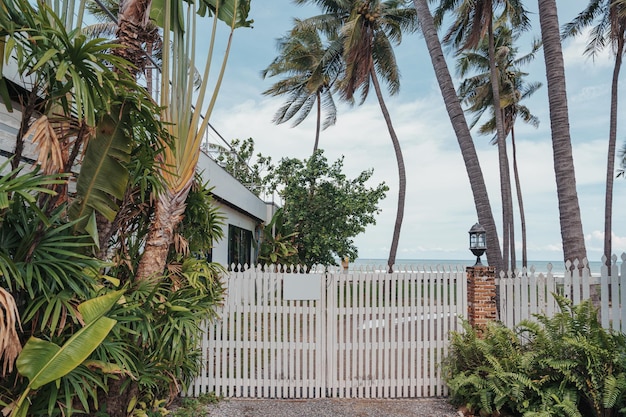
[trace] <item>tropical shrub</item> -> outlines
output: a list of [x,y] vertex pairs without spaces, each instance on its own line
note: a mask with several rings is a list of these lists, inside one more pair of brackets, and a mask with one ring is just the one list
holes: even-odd
[[486,328],[476,329],[464,322],[464,332],[452,334],[450,354],[444,362],[444,374],[454,402],[465,407],[473,414],[489,416],[505,415],[535,417],[544,416],[612,416],[625,413],[626,393],[626,336],[603,328],[598,321],[597,312],[589,300],[573,307],[569,300],[555,294],[561,311],[552,317],[537,315],[537,321],[525,321],[514,329],[509,329],[500,323],[491,323]]
[[[54,197],[49,187],[65,180],[57,176],[42,176],[35,171],[20,175],[19,168],[0,178],[0,313],[10,319],[2,320],[0,356],[3,361],[3,377],[0,383],[0,405],[13,415],[67,415],[97,412],[101,415],[122,416],[150,405],[171,401],[201,370],[199,343],[203,321],[214,319],[224,291],[220,278],[222,267],[188,251],[182,252],[172,249],[166,278],[132,283],[133,260],[147,229],[142,223],[149,220],[149,214],[135,217],[128,240],[135,243],[117,246],[129,251],[123,257],[119,252],[113,257],[117,262],[105,263],[89,255],[95,242],[87,236],[74,234],[74,223],[65,220],[66,205],[58,206],[48,217],[38,205],[46,206],[46,195]],[[209,242],[195,238],[194,226],[219,234],[219,212],[199,214],[209,202],[207,187],[196,187],[189,197],[190,223],[179,230],[182,247],[204,253]],[[96,318],[90,319],[83,306],[95,300],[120,298],[119,291],[114,291],[121,281],[118,277],[124,278],[126,291],[121,301],[107,303],[106,327],[95,334],[94,325],[85,330]],[[49,356],[41,356],[42,351],[82,350],[82,355],[73,355],[74,362],[65,362],[63,367],[57,367],[43,383],[37,369],[43,368]],[[136,207],[148,207],[140,203],[139,192]],[[23,345],[22,354],[15,359]]]
[[[47,215],[42,208],[54,194],[48,187],[64,181],[63,176],[45,176],[33,171],[22,174],[19,167],[0,178],[0,286],[3,297],[0,307],[4,330],[0,335],[0,357],[4,358],[0,388],[0,403],[4,408],[3,412],[16,416],[31,415],[70,415],[76,411],[90,411],[97,402],[96,388],[103,385],[103,374],[98,368],[90,368],[85,361],[115,325],[115,320],[104,316],[122,295],[120,291],[111,291],[114,286],[99,273],[102,262],[85,254],[93,244],[87,237],[73,234],[74,223],[65,221],[63,215],[66,205],[60,205]],[[4,172],[9,160],[0,169]]]
[[274,214],[270,222],[262,228],[262,239],[259,251],[258,259],[259,263],[289,265],[295,265],[299,263],[298,253],[297,249],[294,245],[294,241],[297,233],[291,232],[286,228],[283,217],[283,209],[279,208]]

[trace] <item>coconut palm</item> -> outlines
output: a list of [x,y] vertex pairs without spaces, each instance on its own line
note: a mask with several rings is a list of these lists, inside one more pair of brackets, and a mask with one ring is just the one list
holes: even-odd
[[578,199],[570,134],[563,58],[556,4],[556,0],[538,0],[541,32],[546,69],[552,138],[553,155],[559,208],[562,243],[565,260],[581,260],[586,257],[586,251],[579,204]]
[[[300,26],[300,20],[296,19],[294,28],[285,36],[278,41],[279,54],[262,73],[262,77],[285,76],[282,80],[278,81],[262,94],[276,96],[287,95],[286,103],[276,113],[272,121],[278,124],[294,119],[293,126],[297,126],[306,119],[315,104],[317,113],[315,138],[313,153],[318,149],[320,132],[336,122],[337,111],[333,97],[332,89],[343,68],[342,61],[339,54],[331,48],[337,44],[332,38],[326,46],[322,41],[317,30]],[[322,125],[322,119],[323,110],[327,113]]]
[[484,179],[472,137],[467,123],[448,68],[444,56],[433,17],[428,6],[428,0],[413,0],[422,32],[427,45],[435,73],[445,104],[447,111],[458,141],[464,161],[473,195],[479,223],[485,228],[487,236],[487,257],[490,265],[494,266],[499,270],[503,270],[502,256],[496,227],[492,212]]
[[626,1],[620,0],[615,1],[609,0],[590,0],[586,8],[571,22],[565,25],[562,32],[563,37],[580,35],[584,28],[594,25],[590,33],[585,53],[593,57],[606,47],[610,45],[614,54],[614,65],[612,79],[610,110],[609,135],[608,145],[605,200],[604,253],[609,264],[612,253],[612,217],[613,195],[613,184],[615,173],[616,141],[617,132],[618,86],[619,77],[623,56],[626,38]]
[[[532,49],[529,53],[521,57],[516,57],[518,49],[512,44],[519,36],[514,36],[510,29],[505,26],[500,26],[495,33],[495,49],[500,78],[501,105],[505,132],[506,136],[511,135],[511,142],[513,153],[513,171],[519,210],[522,236],[522,266],[527,267],[526,229],[525,218],[517,161],[514,124],[518,116],[525,122],[537,127],[538,120],[525,105],[520,105],[520,101],[532,95],[542,85],[538,83],[525,83],[523,78],[527,75],[518,68],[532,59],[540,47],[540,42],[534,42]],[[477,50],[463,52],[457,63],[457,69],[461,77],[465,77],[472,71],[476,73],[463,81],[459,87],[459,97],[468,106],[467,110],[475,115],[471,123],[471,128],[475,126],[488,109],[491,117],[477,130],[481,134],[494,134],[496,130],[496,125],[490,74],[487,42],[483,41]],[[515,270],[516,262],[514,246],[511,243],[511,269]],[[497,137],[493,137],[492,144],[497,143]]]
[[297,4],[314,3],[321,7],[323,15],[312,17],[301,22],[301,26],[308,26],[322,31],[331,37],[339,33],[340,49],[346,68],[336,86],[344,100],[354,103],[354,94],[360,94],[362,104],[368,95],[371,86],[373,86],[391,138],[398,166],[399,186],[397,210],[389,256],[387,262],[391,271],[395,262],[404,212],[406,189],[406,175],[401,147],[385,103],[379,77],[387,84],[388,92],[392,95],[399,93],[400,77],[392,45],[401,43],[403,33],[417,31],[417,17],[414,9],[405,7],[405,0],[353,0],[349,1],[327,0],[294,0]]
[[[500,103],[499,78],[499,70],[496,65],[496,56],[494,36],[494,20],[501,24],[507,22],[516,30],[526,30],[529,26],[529,19],[521,1],[517,0],[441,0],[435,12],[435,21],[439,24],[443,21],[444,15],[448,12],[454,12],[454,20],[443,39],[444,43],[451,45],[461,51],[478,48],[482,40],[487,40],[493,103]],[[504,264],[508,264],[509,252],[514,252],[514,248],[512,196],[508,157],[506,147],[502,110],[495,112],[496,131],[501,181],[500,186],[502,202],[502,216],[503,250]]]

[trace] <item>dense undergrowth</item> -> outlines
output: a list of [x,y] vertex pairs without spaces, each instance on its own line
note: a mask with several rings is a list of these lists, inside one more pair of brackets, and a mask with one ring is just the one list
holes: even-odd
[[465,323],[464,332],[452,333],[451,350],[443,365],[446,381],[450,389],[452,401],[466,409],[468,414],[482,416],[509,416],[542,417],[555,416],[606,417],[626,414],[626,337],[622,334],[604,329],[599,323],[597,311],[588,300],[574,307],[569,300],[556,295],[561,311],[553,317],[538,315],[535,321],[526,321],[511,330],[500,323],[494,322],[479,330]]

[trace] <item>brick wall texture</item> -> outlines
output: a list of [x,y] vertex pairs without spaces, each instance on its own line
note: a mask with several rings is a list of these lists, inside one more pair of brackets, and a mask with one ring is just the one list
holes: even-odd
[[490,321],[496,320],[496,296],[495,273],[495,267],[485,266],[474,266],[466,268],[468,284],[468,320],[471,325],[475,327],[480,327],[485,325]]

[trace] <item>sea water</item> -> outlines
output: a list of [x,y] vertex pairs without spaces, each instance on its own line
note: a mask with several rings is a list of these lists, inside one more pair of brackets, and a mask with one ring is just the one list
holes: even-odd
[[[418,269],[426,268],[427,269],[439,267],[443,267],[464,268],[475,264],[476,258],[466,259],[397,259],[395,265],[402,268],[407,267]],[[536,273],[547,273],[550,268],[553,273],[560,274],[565,271],[565,263],[562,261],[547,261],[528,261],[528,270],[534,267]],[[387,261],[386,259],[364,258],[359,258],[349,265],[349,269],[356,269],[368,267],[384,269]],[[599,274],[602,263],[601,261],[591,261],[587,263],[592,274]],[[517,261],[518,269],[521,270],[522,266],[520,261]],[[481,264],[488,265],[483,256]]]

